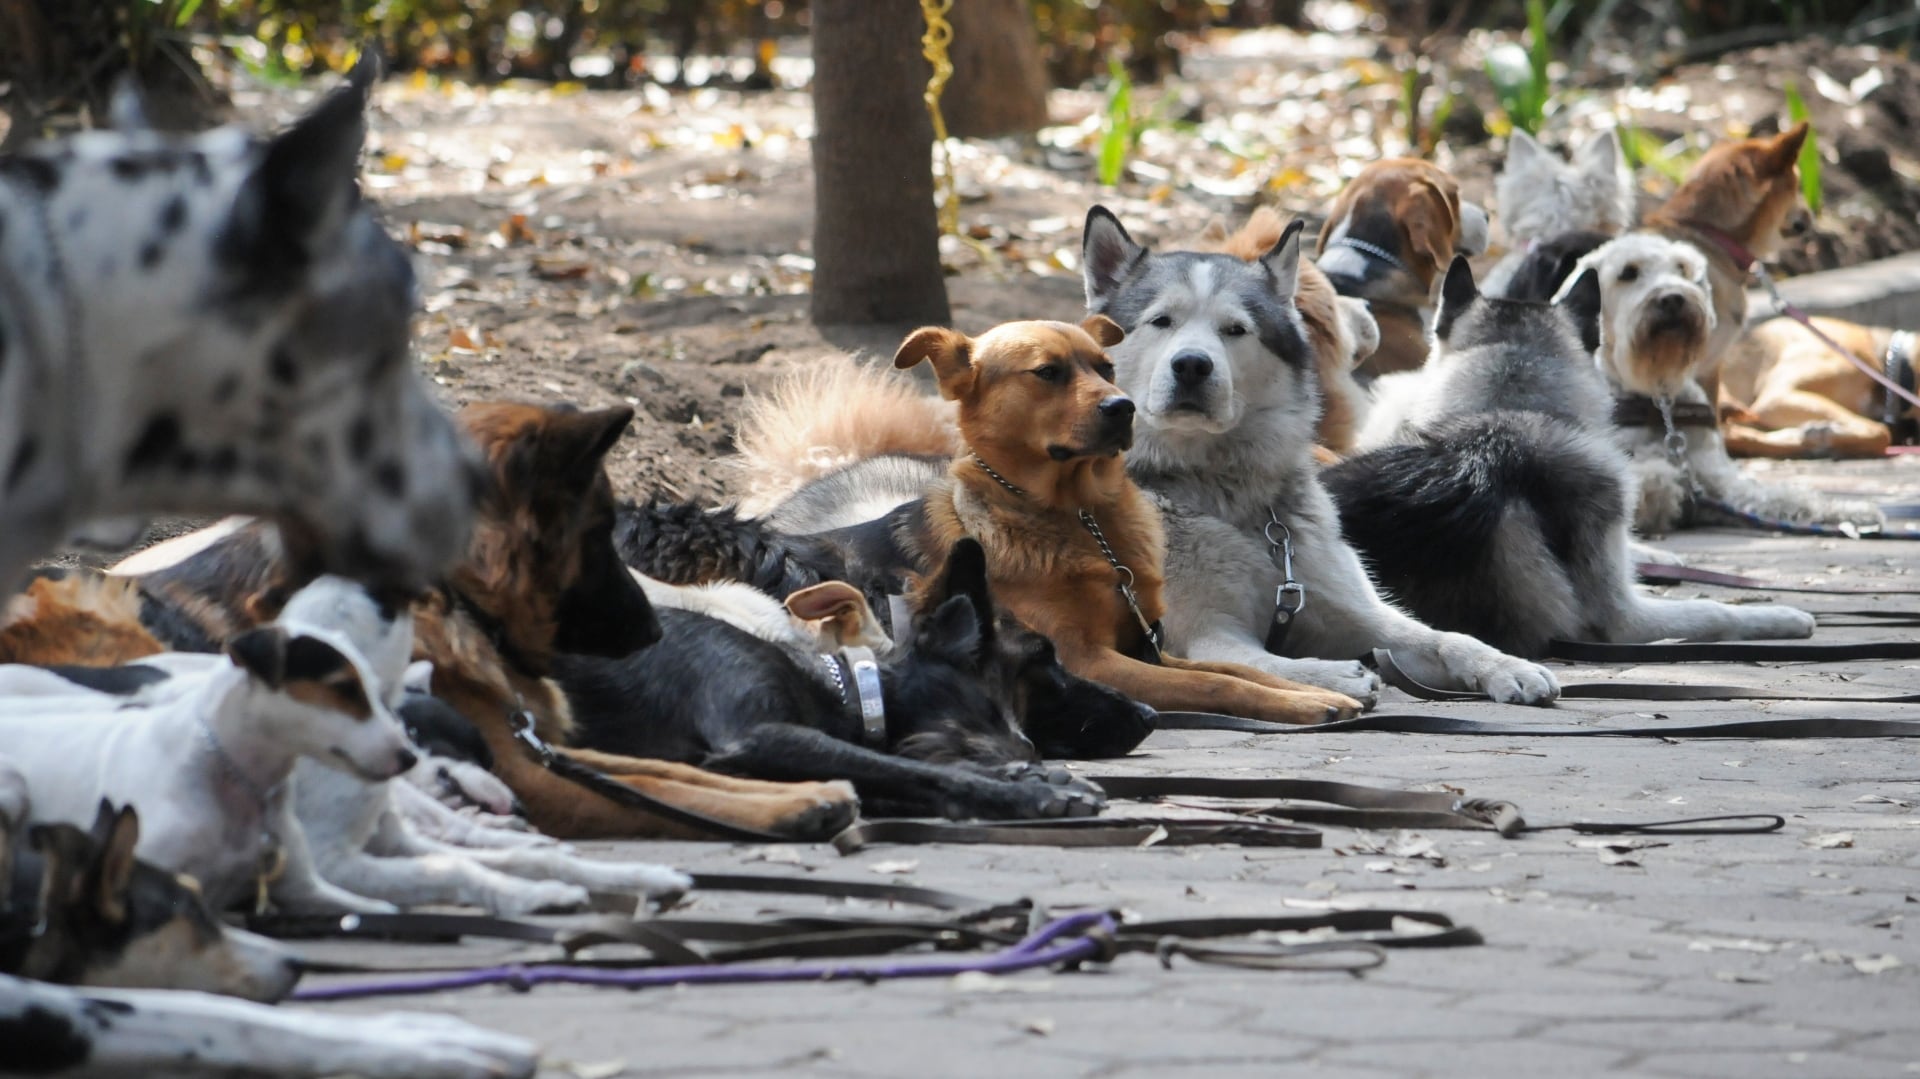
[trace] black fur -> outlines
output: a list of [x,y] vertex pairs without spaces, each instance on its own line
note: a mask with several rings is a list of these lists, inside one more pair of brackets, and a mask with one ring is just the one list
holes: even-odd
[[1537,244],[1528,251],[1505,286],[1504,298],[1539,303],[1549,302],[1572,273],[1576,263],[1586,255],[1614,238],[1609,234],[1587,230],[1576,230],[1563,233]]
[[960,558],[978,560],[978,568],[949,576],[953,591],[880,666],[888,729],[884,748],[866,748],[849,678],[846,698],[836,691],[817,657],[799,655],[714,619],[685,612],[661,611],[667,633],[658,645],[617,662],[562,655],[554,670],[572,705],[580,746],[620,754],[677,760],[772,780],[850,779],[870,811],[892,814],[1009,818],[1054,816],[1095,807],[1092,792],[1033,765],[1034,747],[1016,728],[1012,703],[986,673],[992,659],[993,613],[976,608],[973,576],[985,574],[977,545],[962,543]]
[[465,761],[491,770],[494,763],[492,752],[474,724],[466,717],[438,698],[423,692],[408,690],[396,711],[414,744],[431,755]]
[[1600,466],[1576,441],[1584,437],[1541,413],[1496,411],[1443,422],[1415,444],[1389,446],[1352,457],[1320,474],[1339,507],[1343,534],[1368,563],[1382,588],[1435,628],[1464,632],[1512,654],[1539,655],[1548,642],[1530,638],[1521,600],[1497,561],[1497,533],[1503,524],[1533,528],[1563,570],[1586,556],[1585,545],[1599,540],[1598,528],[1625,513],[1625,493],[1619,476]]
[[757,520],[740,518],[732,508],[707,509],[692,503],[666,501],[656,495],[644,503],[623,502],[616,510],[614,545],[625,564],[654,578],[676,584],[705,583],[708,569],[718,569],[718,578],[743,582],[779,598],[827,580],[850,580],[846,564],[830,546],[804,538],[789,537],[770,530]]
[[130,695],[150,685],[167,680],[169,676],[166,672],[152,667],[129,664],[115,667],[91,667],[67,665],[54,665],[44,668],[82,688],[116,696]]

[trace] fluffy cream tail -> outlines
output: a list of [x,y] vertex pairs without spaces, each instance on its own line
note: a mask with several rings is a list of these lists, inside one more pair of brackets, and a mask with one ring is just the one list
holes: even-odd
[[847,361],[802,372],[782,382],[770,394],[748,398],[736,436],[736,464],[746,479],[740,513],[756,517],[769,511],[808,481],[859,461],[886,454],[955,455],[962,451],[953,404],[925,393],[910,376],[885,368]]

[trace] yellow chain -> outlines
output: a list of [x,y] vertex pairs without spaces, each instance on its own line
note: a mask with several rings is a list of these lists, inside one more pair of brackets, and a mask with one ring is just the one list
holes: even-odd
[[920,0],[927,28],[922,38],[923,53],[932,66],[932,73],[923,96],[932,122],[937,173],[935,178],[939,201],[938,221],[943,234],[958,234],[959,207],[951,158],[948,151],[948,134],[940,102],[943,91],[954,70],[948,52],[953,39],[953,29],[946,18],[955,0]]

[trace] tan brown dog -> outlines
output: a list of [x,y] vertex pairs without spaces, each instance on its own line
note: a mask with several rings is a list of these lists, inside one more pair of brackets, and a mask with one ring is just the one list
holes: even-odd
[[[1718,405],[1727,449],[1733,455],[1782,458],[1807,457],[1873,457],[1882,455],[1895,438],[1886,423],[1888,391],[1832,349],[1806,327],[1788,318],[1777,318],[1749,328],[1733,345],[1721,363]],[[1914,334],[1825,318],[1812,318],[1815,327],[1860,360],[1911,390],[1915,383]],[[1896,398],[1892,414],[1896,421],[1912,416],[1913,407]]]
[[1320,233],[1315,260],[1340,295],[1365,299],[1379,327],[1380,346],[1359,368],[1370,377],[1422,366],[1427,356],[1427,332],[1435,290],[1456,254],[1475,255],[1485,250],[1489,231],[1486,211],[1461,199],[1457,181],[1443,169],[1421,159],[1386,159],[1369,165],[1340,192]]
[[1781,135],[1720,143],[1706,153],[1674,195],[1644,219],[1643,226],[1696,246],[1706,255],[1716,320],[1700,376],[1711,397],[1719,363],[1741,332],[1747,316],[1746,287],[1753,264],[1772,256],[1782,238],[1806,232],[1811,220],[1800,201],[1797,160],[1809,130],[1803,122]]
[[[1316,430],[1316,443],[1336,458],[1351,451],[1369,397],[1352,376],[1356,365],[1371,356],[1380,344],[1381,330],[1364,302],[1338,295],[1325,275],[1310,262],[1301,261],[1294,301],[1315,353],[1316,371],[1322,395],[1322,409]],[[1283,237],[1286,223],[1272,208],[1260,207],[1242,228],[1230,234],[1224,221],[1216,217],[1192,249],[1231,255],[1247,262],[1256,262],[1270,253]]]
[[1157,709],[1214,711],[1278,722],[1310,723],[1359,714],[1361,705],[1350,697],[1287,681],[1238,664],[1198,662],[1154,653],[1147,626],[1161,617],[1165,541],[1159,514],[1127,476],[1122,455],[1131,442],[1134,404],[1111,382],[1112,366],[1103,349],[1121,339],[1119,327],[1101,315],[1081,323],[1023,322],[1002,325],[975,339],[946,328],[923,328],[906,339],[894,358],[897,369],[931,363],[943,396],[958,403],[958,427],[969,450],[926,495],[918,542],[927,561],[938,563],[957,540],[970,535],[984,546],[994,599],[1026,625],[1051,639],[1063,664],[1074,673],[1112,687]]

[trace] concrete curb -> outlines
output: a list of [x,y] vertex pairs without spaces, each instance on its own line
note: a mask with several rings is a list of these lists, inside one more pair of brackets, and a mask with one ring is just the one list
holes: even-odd
[[[1920,327],[1920,251],[1855,266],[1782,280],[1779,287],[1788,300],[1812,314],[1830,316],[1864,324],[1909,328]],[[1774,316],[1774,305],[1764,290],[1749,290],[1749,322],[1758,322]]]

